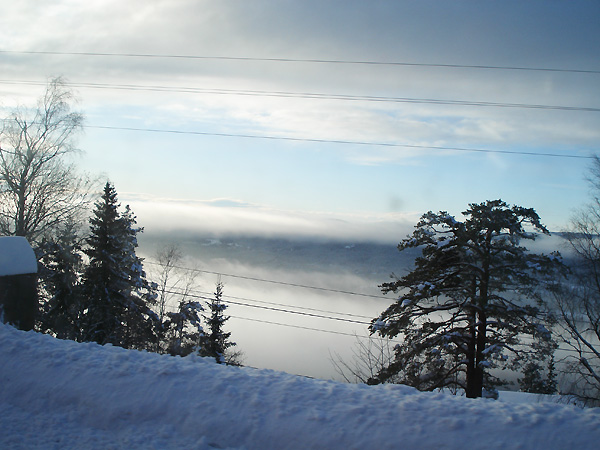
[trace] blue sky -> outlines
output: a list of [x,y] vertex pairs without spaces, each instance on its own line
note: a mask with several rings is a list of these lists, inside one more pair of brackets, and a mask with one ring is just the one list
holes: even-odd
[[[28,81],[43,83],[48,76],[63,75],[75,87],[88,125],[78,144],[84,152],[77,160],[83,170],[112,179],[123,202],[130,202],[145,228],[167,226],[196,227],[211,233],[219,230],[349,237],[398,241],[419,215],[429,210],[447,210],[456,215],[470,204],[496,198],[536,209],[550,229],[564,228],[574,209],[586,201],[588,193],[584,178],[590,159],[444,150],[426,147],[450,147],[589,156],[597,152],[600,139],[600,112],[589,111],[331,99],[335,95],[600,108],[600,73],[589,73],[395,65],[346,64],[244,60],[30,54],[18,51],[73,53],[77,52],[258,58],[396,62],[447,65],[500,66],[600,71],[600,3],[593,1],[506,1],[502,2],[446,1],[151,1],[58,1],[43,5],[25,0],[4,7],[0,30],[0,64],[0,105],[5,113],[16,104],[32,104],[44,86],[6,83]],[[208,133],[203,135],[98,129],[93,126],[126,127]],[[419,148],[360,145],[305,141],[313,139],[413,145]],[[298,141],[217,136],[213,133],[294,138]],[[326,94],[329,98],[272,96],[276,93]],[[272,95],[241,95],[241,91],[264,91]],[[136,86],[136,90],[114,88],[118,85]],[[139,89],[159,85],[163,91]],[[91,83],[109,85],[92,89]]]

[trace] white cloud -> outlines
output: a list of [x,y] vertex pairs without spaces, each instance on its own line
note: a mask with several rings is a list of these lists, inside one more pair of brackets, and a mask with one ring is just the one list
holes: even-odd
[[277,210],[230,199],[221,199],[202,201],[154,198],[123,193],[120,200],[124,204],[129,204],[138,218],[138,223],[154,233],[162,231],[169,232],[177,231],[188,232],[206,236],[243,235],[267,237],[316,239],[346,241],[366,241],[395,243],[410,231],[418,218],[416,214],[407,213],[371,214],[367,215],[285,211]]

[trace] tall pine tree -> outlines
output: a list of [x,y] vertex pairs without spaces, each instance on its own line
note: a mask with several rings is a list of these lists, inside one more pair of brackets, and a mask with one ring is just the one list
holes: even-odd
[[144,230],[136,226],[135,217],[127,205],[124,213],[119,213],[116,189],[107,181],[100,201],[95,204],[94,216],[90,219],[91,231],[85,252],[90,259],[83,276],[82,290],[85,300],[83,340],[96,342],[100,344],[109,343],[127,348],[148,348],[153,340],[153,334],[158,318],[150,307],[156,300],[156,287],[146,280],[141,260],[136,254],[137,234]]
[[[534,209],[511,206],[500,200],[471,205],[463,214],[467,218],[461,222],[445,212],[424,214],[413,232],[398,245],[400,252],[414,247],[421,250],[412,270],[404,276],[381,286],[384,292],[399,292],[399,298],[371,324],[371,331],[386,337],[403,336],[403,344],[396,346],[395,360],[371,379],[370,383],[378,383],[399,376],[403,383],[412,385],[422,390],[431,390],[443,388],[463,389],[468,397],[481,397],[485,390],[490,391],[503,382],[494,376],[490,370],[497,368],[515,369],[531,361],[546,360],[556,347],[547,326],[550,316],[546,314],[542,297],[546,281],[549,287],[562,267],[556,255],[545,256],[531,252],[519,243],[536,239],[536,233],[549,234]],[[531,343],[522,342],[523,336],[529,336]]]

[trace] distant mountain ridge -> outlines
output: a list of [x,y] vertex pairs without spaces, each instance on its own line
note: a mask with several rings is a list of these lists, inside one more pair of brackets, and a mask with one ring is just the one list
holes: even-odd
[[234,236],[212,237],[185,235],[157,236],[147,232],[139,240],[146,257],[150,257],[160,246],[170,243],[178,243],[186,255],[207,262],[219,260],[237,261],[242,264],[286,270],[294,270],[335,272],[347,272],[379,282],[387,281],[391,273],[401,273],[410,268],[419,250],[400,253],[395,245],[365,242],[355,242],[297,239],[270,238],[247,236]]

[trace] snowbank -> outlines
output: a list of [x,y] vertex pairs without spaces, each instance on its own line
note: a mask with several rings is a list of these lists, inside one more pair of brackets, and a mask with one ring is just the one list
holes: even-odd
[[474,400],[443,394],[422,393],[405,386],[366,386],[311,379],[265,370],[219,366],[211,360],[195,357],[179,358],[60,340],[32,332],[23,332],[6,325],[0,325],[0,425],[0,448],[74,449],[79,448],[157,448],[336,449],[359,449],[488,448],[492,449],[511,448],[577,449],[595,448],[600,440],[600,409],[582,410],[572,406],[553,404],[515,404],[482,399]]

